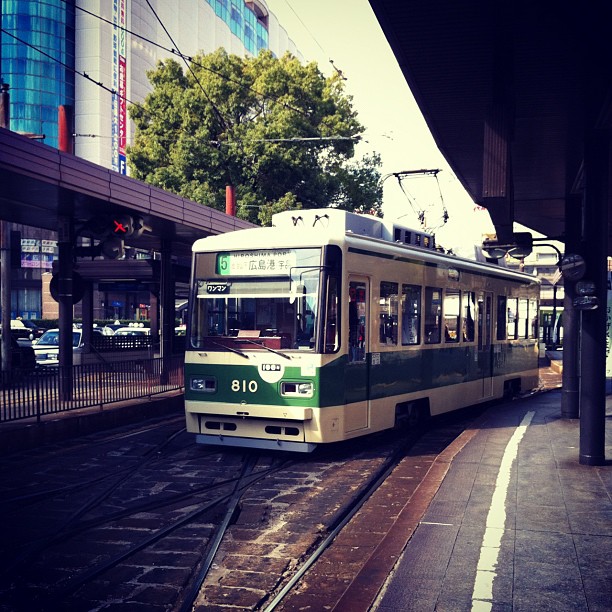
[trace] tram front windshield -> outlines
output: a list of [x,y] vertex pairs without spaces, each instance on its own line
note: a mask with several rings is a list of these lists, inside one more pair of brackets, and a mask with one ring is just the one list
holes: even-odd
[[205,348],[209,350],[242,351],[253,348],[292,350],[315,350],[320,311],[319,299],[322,271],[321,248],[305,249],[278,249],[213,253],[199,253],[195,256],[194,283],[191,305],[190,343],[193,348]]

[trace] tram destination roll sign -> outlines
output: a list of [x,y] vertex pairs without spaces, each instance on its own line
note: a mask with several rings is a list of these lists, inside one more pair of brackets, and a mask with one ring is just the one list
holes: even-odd
[[292,268],[296,267],[296,252],[291,249],[277,249],[275,250],[266,250],[225,252],[217,254],[216,273],[222,276],[289,276]]

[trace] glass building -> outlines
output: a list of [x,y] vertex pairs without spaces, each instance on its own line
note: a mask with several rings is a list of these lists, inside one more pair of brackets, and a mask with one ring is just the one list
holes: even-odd
[[2,34],[0,76],[10,87],[10,126],[12,130],[38,137],[44,136],[43,143],[58,147],[58,106],[63,105],[74,106],[75,98],[75,13],[74,2],[61,0],[2,0]]

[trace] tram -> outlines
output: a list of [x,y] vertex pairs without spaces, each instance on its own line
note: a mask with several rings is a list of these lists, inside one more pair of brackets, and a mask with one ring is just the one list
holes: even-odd
[[273,216],[273,227],[248,229],[201,239],[194,243],[185,368],[185,402],[187,427],[198,443],[309,452],[319,445],[346,440],[534,388],[538,383],[538,324],[539,282],[535,277],[490,264],[480,263],[439,252],[433,236],[379,218],[333,209],[286,211]]

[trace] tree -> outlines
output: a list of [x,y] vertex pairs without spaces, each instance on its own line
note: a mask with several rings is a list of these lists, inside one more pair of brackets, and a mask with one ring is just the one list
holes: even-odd
[[351,105],[351,98],[345,94],[343,79],[337,74],[325,79],[314,62],[304,65],[288,53],[278,60],[267,50],[254,58],[241,58],[219,49],[216,53],[194,57],[187,72],[173,59],[161,62],[147,74],[154,88],[142,105],[132,105],[129,110],[136,127],[134,143],[127,151],[132,176],[206,205],[225,210],[225,185],[233,185],[236,189],[239,217],[268,224],[272,213],[291,208],[317,208],[333,206],[348,210],[380,212],[382,196],[380,184],[380,157],[375,154],[355,163],[355,144],[363,130]]

